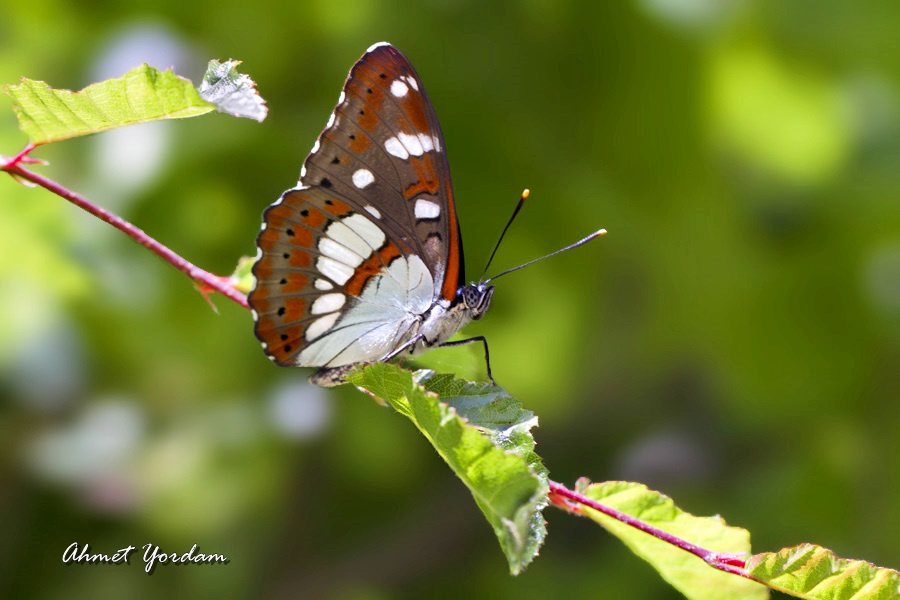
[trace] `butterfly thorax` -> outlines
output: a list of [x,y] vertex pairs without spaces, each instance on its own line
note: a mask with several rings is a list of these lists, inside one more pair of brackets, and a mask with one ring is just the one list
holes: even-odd
[[472,320],[479,320],[486,312],[489,307],[494,288],[481,283],[473,283],[458,289],[456,296],[451,303],[441,302],[436,302],[424,316],[419,332],[425,337],[415,348],[412,353],[416,353],[422,350],[442,344]]

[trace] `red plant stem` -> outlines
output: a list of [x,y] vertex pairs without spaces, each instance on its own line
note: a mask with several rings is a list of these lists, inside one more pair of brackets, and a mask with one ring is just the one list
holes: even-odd
[[8,159],[2,166],[5,171],[8,167],[18,165],[19,163],[29,161],[27,157],[28,154],[35,149],[36,145],[33,143],[29,143],[16,155]]
[[25,156],[32,148],[27,147],[19,155],[0,163],[0,169],[18,177],[36,184],[65,199],[123,232],[127,235],[207,289],[216,291],[245,308],[249,308],[246,296],[233,288],[229,277],[220,277],[197,267],[151,237],[143,231],[125,220],[92,203],[85,198],[55,182],[20,166]]
[[[556,482],[549,481],[551,499],[556,496],[597,511],[648,534],[660,540],[682,549],[700,558],[713,567],[719,570],[752,579],[745,570],[746,562],[738,556],[731,554],[713,552],[680,538],[624,513],[599,503]],[[558,502],[553,503],[559,507]]]

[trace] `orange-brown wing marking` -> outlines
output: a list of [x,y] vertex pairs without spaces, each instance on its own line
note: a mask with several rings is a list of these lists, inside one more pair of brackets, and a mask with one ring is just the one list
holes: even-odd
[[347,293],[353,296],[358,296],[365,287],[369,280],[380,272],[385,266],[389,266],[394,259],[401,256],[399,248],[394,244],[388,241],[376,252],[359,266],[356,270],[353,276],[349,279],[344,288]]

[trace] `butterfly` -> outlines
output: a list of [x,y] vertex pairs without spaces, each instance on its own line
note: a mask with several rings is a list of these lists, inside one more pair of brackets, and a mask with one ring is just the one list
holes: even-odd
[[410,62],[390,44],[383,42],[372,45],[350,70],[334,111],[301,168],[299,183],[264,211],[253,273],[257,283],[248,298],[255,324],[255,333],[269,359],[281,366],[320,367],[310,380],[319,385],[338,385],[346,373],[360,363],[387,361],[403,353],[414,354],[435,347],[482,342],[488,376],[493,383],[487,343],[483,335],[449,343],[448,339],[471,321],[480,319],[489,308],[494,290],[489,280],[466,284],[462,245],[444,140],[438,120],[421,80]]

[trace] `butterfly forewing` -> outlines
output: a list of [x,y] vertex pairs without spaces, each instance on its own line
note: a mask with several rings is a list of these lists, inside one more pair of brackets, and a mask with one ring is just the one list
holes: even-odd
[[302,185],[329,187],[347,198],[357,210],[364,210],[379,220],[379,224],[404,246],[419,255],[432,273],[436,286],[449,301],[453,298],[459,283],[463,280],[460,241],[449,170],[443,139],[437,118],[420,79],[407,59],[393,47],[387,44],[374,46],[352,68],[332,118],[304,165],[301,178]]
[[333,366],[380,359],[408,339],[417,317],[438,299],[452,300],[462,275],[461,246],[443,140],[436,117],[423,86],[409,62],[393,46],[376,44],[353,66],[332,118],[303,165],[298,189],[290,190],[264,212],[263,227],[258,239],[259,258],[253,270],[258,283],[249,298],[256,322],[255,331],[270,358],[281,365]]

